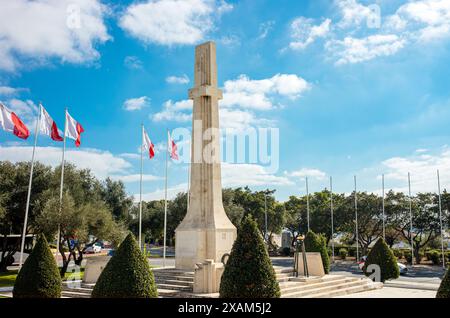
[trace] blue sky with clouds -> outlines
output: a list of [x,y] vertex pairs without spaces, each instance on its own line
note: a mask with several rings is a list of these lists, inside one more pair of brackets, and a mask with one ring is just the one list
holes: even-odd
[[[440,169],[443,188],[448,186],[450,179],[450,151],[448,147],[450,112],[450,2],[446,0],[378,0],[252,1],[176,0],[142,1],[56,0],[14,1],[0,0],[0,99],[13,110],[32,128],[36,115],[36,106],[40,100],[59,126],[63,128],[64,106],[85,127],[81,148],[77,149],[69,142],[67,159],[81,167],[90,168],[100,179],[108,176],[125,181],[129,194],[138,194],[140,127],[142,121],[159,151],[153,161],[145,160],[144,198],[161,198],[163,194],[164,159],[163,148],[167,129],[191,126],[191,105],[186,91],[193,86],[194,46],[208,40],[216,41],[220,86],[225,94],[220,104],[221,126],[239,132],[248,127],[279,129],[279,168],[275,172],[250,161],[244,166],[227,162],[222,168],[224,186],[249,186],[253,189],[275,188],[279,199],[284,201],[289,195],[305,193],[304,177],[309,176],[311,192],[328,186],[328,176],[333,175],[335,191],[350,192],[353,187],[353,175],[358,175],[358,186],[361,190],[380,191],[380,174],[385,173],[387,188],[406,190],[407,172],[411,171],[413,191],[436,191],[435,169]],[[31,156],[32,138],[24,142],[5,132],[0,132],[0,160],[28,160]],[[39,139],[38,160],[57,166],[61,156],[61,145],[42,135]],[[188,177],[186,164],[170,164],[169,195],[185,190]]]

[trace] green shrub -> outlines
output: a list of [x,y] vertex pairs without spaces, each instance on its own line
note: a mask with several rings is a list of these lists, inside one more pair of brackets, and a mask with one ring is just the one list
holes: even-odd
[[364,265],[363,270],[367,277],[373,273],[367,271],[367,267],[372,264],[377,264],[380,268],[380,279],[383,283],[387,280],[391,279],[395,279],[399,277],[399,269],[396,258],[392,251],[385,242],[383,238],[379,238],[368,255],[366,261]]
[[426,255],[428,260],[433,261],[431,262],[435,265],[439,265],[441,262],[441,252],[436,250],[432,250],[425,253],[428,255]]
[[37,242],[28,258],[26,260],[18,274],[14,285],[13,294],[14,298],[61,298],[61,278],[55,259],[48,246],[47,241],[43,235],[39,235]]
[[398,259],[402,259],[404,255],[403,251],[400,249],[394,249],[392,250],[394,254],[397,258]]
[[304,241],[306,253],[307,252],[320,252],[325,273],[328,274],[330,269],[330,262],[329,257],[327,251],[326,239],[324,235],[320,234],[315,234],[314,232],[310,231],[306,234],[306,236]]
[[348,250],[346,248],[343,248],[339,249],[339,255],[342,260],[345,260],[348,254]]
[[436,298],[450,298],[450,284],[449,269],[447,268],[444,278],[442,280],[439,288],[436,295]]
[[238,231],[237,238],[233,245],[228,261],[226,265],[221,279],[220,290],[220,297],[225,298],[276,298],[280,297],[280,291],[275,272],[266,249],[262,235],[258,229],[257,224],[249,214],[244,218]]
[[152,298],[157,297],[157,289],[153,274],[146,258],[141,251],[133,235],[130,233],[120,245],[102,272],[93,290],[92,295],[93,298]]
[[404,252],[404,256],[407,262],[410,263],[411,263],[412,259],[411,254],[411,250],[407,250],[405,251]]

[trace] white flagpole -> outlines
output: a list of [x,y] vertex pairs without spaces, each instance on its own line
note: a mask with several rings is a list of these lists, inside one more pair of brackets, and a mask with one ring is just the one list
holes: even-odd
[[[66,142],[67,126],[67,107],[65,110],[65,124],[64,128],[63,147],[62,158],[61,169],[60,190],[60,198],[59,196],[60,202],[59,213],[61,214],[62,210],[62,206],[63,188],[64,175],[65,159]],[[56,252],[56,262],[58,266],[58,257],[60,241],[60,224],[58,223],[57,237]]]
[[307,203],[307,225],[308,233],[310,230],[310,217],[309,196],[308,181],[308,177],[305,177],[306,187]]
[[141,147],[141,157],[140,176],[140,196],[139,215],[139,247],[141,251],[142,249],[142,202],[143,174],[143,158],[144,138],[144,127],[142,123],[141,128],[141,136],[142,140]]
[[410,233],[411,239],[410,237],[411,251],[411,266],[415,265],[414,264],[414,254],[413,235],[413,225],[412,206],[411,187],[410,177],[410,173],[408,171],[408,180],[409,198],[409,203],[410,221]]
[[189,210],[189,205],[191,198],[191,162],[192,150],[190,146],[189,148],[189,157],[188,174],[188,182],[187,199],[187,210]]
[[440,184],[440,179],[439,170],[437,170],[438,191],[439,199],[439,210],[440,226],[441,242],[442,262],[443,269],[445,270],[446,266],[445,265],[444,243],[443,230],[442,211],[441,197]]
[[357,200],[357,195],[356,178],[356,174],[354,177],[354,184],[355,190],[354,188],[355,194],[355,218],[356,224],[355,228],[356,234],[356,262],[360,261],[359,260],[359,242],[358,219]]
[[28,219],[29,209],[31,194],[32,183],[34,167],[35,157],[35,151],[37,144],[38,137],[39,131],[38,127],[39,127],[41,116],[41,109],[42,105],[40,103],[39,105],[39,111],[38,118],[36,123],[35,132],[34,147],[33,147],[31,164],[29,181],[27,197],[25,214],[21,245],[21,250],[19,262],[19,270],[21,269],[23,262],[23,257],[25,242],[27,225]]
[[335,260],[335,255],[334,236],[334,224],[333,205],[333,193],[332,180],[332,176],[330,176],[330,202],[331,220],[331,235],[332,253],[332,261],[334,264]]
[[[166,156],[165,169],[165,198],[164,217],[164,240],[163,259],[163,267],[166,267],[166,241],[167,221],[167,193],[168,173],[168,161],[169,143],[169,139],[168,137],[167,142]],[[169,135],[169,130],[168,133]]]
[[382,218],[383,234],[383,238],[384,240],[386,236],[385,235],[385,196],[384,179],[384,174],[382,174]]

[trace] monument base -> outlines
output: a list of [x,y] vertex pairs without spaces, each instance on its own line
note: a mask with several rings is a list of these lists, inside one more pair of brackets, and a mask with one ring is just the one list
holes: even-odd
[[177,269],[190,270],[194,270],[197,263],[202,263],[207,259],[213,260],[216,263],[220,263],[224,254],[230,253],[233,244],[236,237],[236,228],[218,229],[176,229],[176,234],[175,251],[176,255],[175,262],[175,266]]

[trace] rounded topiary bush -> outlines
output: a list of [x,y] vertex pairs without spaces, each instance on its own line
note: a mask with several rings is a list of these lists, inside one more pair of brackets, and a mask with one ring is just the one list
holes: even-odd
[[378,265],[380,269],[380,281],[383,282],[390,279],[394,279],[398,278],[400,274],[399,269],[395,255],[385,242],[383,238],[379,238],[369,253],[363,267],[363,270],[366,276],[373,274],[373,272],[367,271],[367,267],[372,264]]
[[26,260],[18,274],[14,285],[13,294],[14,298],[61,298],[61,277],[56,262],[52,253],[44,236],[40,235],[31,253]]
[[306,235],[304,240],[305,248],[306,252],[320,252],[325,273],[328,274],[330,269],[330,261],[329,256],[327,252],[327,245],[325,236],[321,234],[317,234],[311,231],[309,231]]
[[450,283],[449,270],[448,268],[438,290],[436,296],[436,298],[450,298]]
[[348,250],[345,248],[340,248],[339,251],[339,255],[342,260],[345,260],[348,254]]
[[249,214],[243,221],[238,232],[236,240],[233,245],[228,261],[221,279],[220,290],[220,297],[227,298],[275,298],[280,297],[280,291],[275,272],[266,249],[264,241],[256,223]]
[[92,295],[93,298],[152,298],[157,297],[157,289],[152,271],[146,258],[141,251],[133,235],[130,233],[121,244],[107,264],[100,276],[93,290]]

